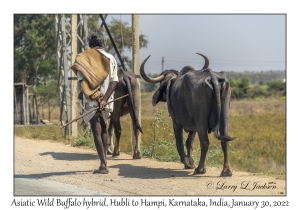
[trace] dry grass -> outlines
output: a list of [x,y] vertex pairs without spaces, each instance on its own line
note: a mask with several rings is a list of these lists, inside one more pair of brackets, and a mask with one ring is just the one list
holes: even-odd
[[285,98],[280,98],[274,99],[276,98],[272,98],[268,99],[260,99],[252,100],[248,99],[240,100],[233,100],[231,101],[230,110],[230,116],[241,116],[246,115],[244,116],[254,115],[258,115],[267,113],[272,114],[286,113],[286,103]]

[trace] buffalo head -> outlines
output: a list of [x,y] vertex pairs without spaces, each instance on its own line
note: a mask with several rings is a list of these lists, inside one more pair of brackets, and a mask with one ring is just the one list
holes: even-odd
[[[168,83],[168,82],[171,78],[178,77],[176,76],[180,73],[176,70],[172,70],[174,69],[168,70],[164,70],[158,77],[154,78],[149,77],[145,72],[144,70],[144,66],[147,61],[151,55],[149,55],[143,62],[141,65],[140,69],[140,73],[142,77],[146,82],[151,83],[156,83],[160,82],[160,86],[156,92],[154,94],[152,100],[152,105],[155,106],[159,101],[166,102],[166,91]],[[208,68],[209,64],[209,62],[208,58],[204,55],[200,53],[196,53],[203,57],[205,61],[205,63],[202,69],[201,70]]]
[[151,83],[156,83],[160,82],[160,86],[156,92],[154,94],[152,100],[152,105],[155,106],[159,101],[166,102],[166,90],[168,82],[172,77],[175,77],[180,73],[176,70],[164,70],[158,77],[154,78],[147,76],[144,70],[144,66],[147,60],[149,59],[150,55],[142,62],[140,69],[140,73],[142,77],[146,82]]

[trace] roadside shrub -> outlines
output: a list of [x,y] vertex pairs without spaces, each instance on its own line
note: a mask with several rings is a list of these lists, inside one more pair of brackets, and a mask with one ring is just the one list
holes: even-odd
[[[176,148],[176,146],[174,134],[167,121],[165,120],[164,115],[164,111],[160,109],[157,109],[157,111],[153,121],[151,124],[153,131],[153,135],[148,146],[146,146],[142,141],[141,150],[142,156],[152,158],[154,158],[160,161],[177,161],[179,158]],[[168,135],[164,135],[164,137],[162,138],[158,136],[161,131],[165,131]],[[169,139],[167,138],[165,137],[169,137]]]
[[82,146],[91,148],[95,148],[93,137],[93,136],[89,128],[84,128],[82,127],[79,131],[77,137],[69,136],[70,140],[70,144],[73,146]]

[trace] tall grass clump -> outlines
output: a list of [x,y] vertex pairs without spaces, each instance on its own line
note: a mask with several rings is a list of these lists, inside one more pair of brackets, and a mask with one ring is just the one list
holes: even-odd
[[[206,165],[211,166],[217,166],[219,167],[223,165],[224,160],[224,156],[223,152],[221,148],[221,144],[219,140],[216,140],[213,134],[209,134],[210,145],[209,148],[206,158]],[[237,155],[236,151],[230,150],[228,152],[230,158]],[[197,149],[197,157],[195,154],[194,157],[199,158],[200,156],[200,148],[197,144],[198,151]],[[195,161],[195,163],[199,164],[199,159]],[[230,146],[231,142],[230,144],[229,142],[229,148]]]
[[80,146],[92,148],[95,148],[92,134],[90,130],[86,127],[81,126],[76,137],[70,136],[65,136],[63,131],[58,123],[54,123],[53,125],[38,125],[18,126],[14,126],[14,135],[20,137],[31,139],[48,140],[61,141],[72,145],[73,146]]
[[65,137],[64,137],[59,125],[58,124],[55,124],[51,125],[38,125],[18,126],[14,126],[14,135],[20,137],[32,139],[48,140],[52,140],[65,141]]
[[156,160],[169,162],[167,161],[176,161],[179,159],[177,153],[174,134],[164,116],[164,111],[160,109],[157,109],[156,114],[154,117],[153,121],[151,124],[152,130],[151,134],[152,134],[148,140],[148,141],[144,139],[142,142],[141,146],[141,150],[142,156],[150,158],[155,158]]
[[84,126],[86,127],[81,127],[77,135],[78,136],[69,136],[70,140],[70,144],[73,146],[79,146],[91,148],[95,148],[93,137],[91,130],[90,130],[88,125]]

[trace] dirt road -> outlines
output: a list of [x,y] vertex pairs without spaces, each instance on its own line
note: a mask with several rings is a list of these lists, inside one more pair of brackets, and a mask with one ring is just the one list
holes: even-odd
[[233,170],[233,176],[228,178],[219,177],[222,168],[208,167],[206,175],[193,175],[193,169],[183,170],[183,164],[170,162],[159,162],[149,159],[143,158],[139,160],[133,160],[130,155],[122,154],[116,158],[108,157],[109,174],[93,174],[92,171],[98,167],[99,161],[95,150],[89,149],[73,147],[60,143],[42,140],[32,140],[15,137],[15,149],[14,153],[15,157],[15,175],[31,178],[36,178],[44,180],[51,180],[80,187],[88,190],[95,191],[111,195],[149,195],[147,196],[155,195],[159,196],[168,195],[178,195],[182,196],[189,195],[228,195],[232,196],[241,195],[280,195],[284,196],[286,193],[286,181],[275,177],[259,176],[249,173]]

